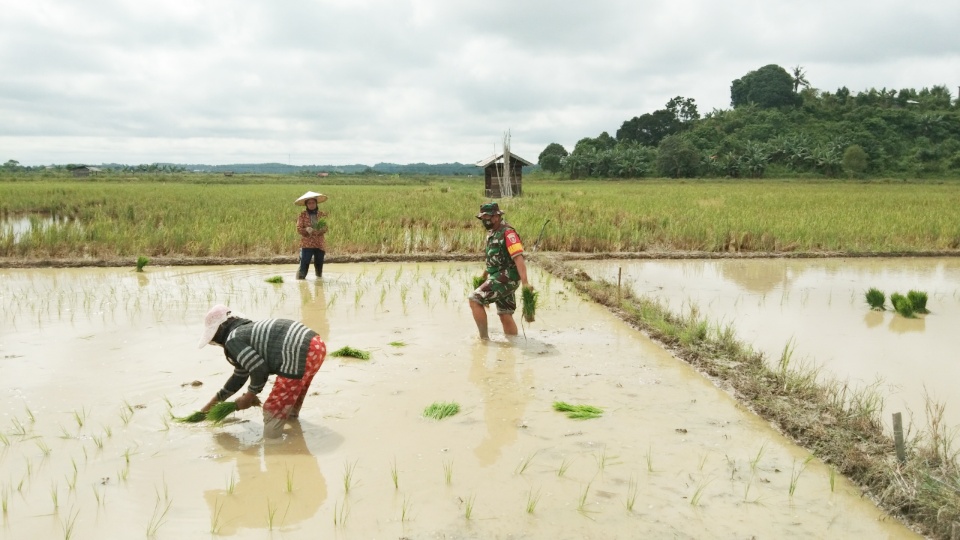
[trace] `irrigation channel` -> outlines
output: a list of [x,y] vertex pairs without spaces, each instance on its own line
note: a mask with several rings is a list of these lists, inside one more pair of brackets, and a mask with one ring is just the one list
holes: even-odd
[[[328,265],[323,281],[294,281],[289,266],[149,267],[140,274],[129,268],[0,269],[0,361],[4,375],[0,381],[0,488],[3,538],[210,538],[612,538],[916,538],[916,534],[878,509],[853,485],[781,435],[701,375],[605,309],[581,298],[568,284],[532,267],[531,279],[541,293],[536,322],[524,324],[521,336],[508,340],[494,323],[491,342],[479,341],[465,298],[479,263],[356,263]],[[220,301],[252,318],[280,317],[300,319],[325,336],[330,351],[349,346],[371,352],[370,360],[328,357],[314,383],[299,422],[289,425],[281,442],[263,443],[259,410],[241,411],[221,426],[172,422],[204,405],[231,372],[219,349],[195,347],[203,313]],[[861,301],[837,290],[827,307],[797,298],[800,314],[821,322],[848,317],[872,338],[883,333],[906,337],[887,322],[869,327]],[[659,278],[679,285],[673,301],[686,301],[682,277],[728,276],[709,263],[688,261],[636,267],[635,283],[643,290]],[[918,335],[939,343],[939,317],[956,316],[956,294],[925,283],[933,312]],[[600,418],[576,421],[552,409],[555,401],[600,406]],[[423,408],[438,401],[459,403],[461,413],[438,421],[422,417]],[[794,288],[824,273],[792,271]],[[781,295],[773,285],[764,302],[779,309]],[[738,326],[749,297],[744,292],[735,302]],[[613,272],[625,262],[596,263],[595,272]],[[796,334],[797,350],[806,352],[805,335]],[[876,277],[877,287],[900,286]],[[282,272],[285,283],[265,281]]]

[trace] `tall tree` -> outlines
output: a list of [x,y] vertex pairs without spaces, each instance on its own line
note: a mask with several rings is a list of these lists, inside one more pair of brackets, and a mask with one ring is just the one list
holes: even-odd
[[542,169],[547,172],[559,172],[562,168],[562,160],[569,155],[566,149],[558,143],[551,143],[538,155],[538,162]]
[[748,73],[741,78],[733,81],[731,85],[731,103],[734,108],[753,103],[762,108],[769,108],[785,106],[796,106],[802,103],[800,96],[793,91],[793,77],[783,68],[774,64],[770,64]]
[[810,82],[806,79],[805,72],[802,67],[803,66],[798,65],[792,68],[793,85],[793,90],[795,94],[799,89],[802,85],[805,89],[810,86]]

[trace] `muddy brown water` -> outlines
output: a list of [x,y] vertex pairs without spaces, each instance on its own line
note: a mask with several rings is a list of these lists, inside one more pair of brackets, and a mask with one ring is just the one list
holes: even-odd
[[[917,535],[879,510],[852,485],[787,440],[691,368],[601,308],[583,300],[565,284],[533,269],[532,280],[541,293],[537,322],[524,325],[525,336],[509,339],[493,324],[491,342],[479,341],[465,298],[476,264],[456,263],[328,265],[324,281],[293,281],[293,267],[264,266],[148,268],[143,274],[128,269],[0,270],[0,360],[3,376],[0,380],[0,491],[3,503],[1,538],[35,538],[307,538],[913,538]],[[299,422],[288,425],[281,442],[263,443],[259,410],[241,411],[221,426],[179,424],[169,420],[200,408],[229,376],[229,366],[217,349],[196,347],[202,314],[219,301],[252,318],[283,317],[303,320],[324,336],[331,351],[347,345],[372,352],[370,361],[329,357],[318,374]],[[601,406],[601,418],[578,421],[552,410],[555,400]],[[422,418],[422,410],[435,401],[456,401],[462,412],[440,421]],[[280,273],[287,282],[275,285],[264,280]]]
[[[676,312],[688,313],[693,305],[711,322],[734,327],[738,338],[763,352],[772,366],[779,362],[787,344],[793,349],[791,363],[819,367],[824,375],[847,383],[854,388],[875,388],[883,399],[883,421],[890,427],[892,413],[901,412],[906,423],[911,418],[914,430],[925,429],[928,398],[943,405],[947,431],[960,431],[960,402],[956,398],[956,381],[960,380],[957,331],[960,326],[960,258],[859,258],[855,259],[774,259],[752,260],[592,262],[577,263],[588,273],[615,283],[620,279],[636,293],[661,300]],[[889,296],[896,291],[904,295],[911,289],[927,292],[929,314],[906,318],[892,311]],[[886,312],[872,311],[866,303],[865,292],[873,286],[887,294]]]

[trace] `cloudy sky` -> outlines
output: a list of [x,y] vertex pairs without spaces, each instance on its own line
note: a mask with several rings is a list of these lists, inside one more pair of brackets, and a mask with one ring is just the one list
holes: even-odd
[[214,164],[275,162],[295,164],[472,163],[500,150],[508,129],[513,152],[533,162],[548,143],[557,142],[571,150],[578,139],[616,131],[625,120],[663,107],[674,95],[695,99],[701,113],[729,107],[730,81],[764,65],[803,66],[812,85],[823,90],[947,86],[956,98],[960,75],[960,2],[953,0],[727,0],[595,0],[591,2],[563,0],[124,0],[0,0],[0,163],[13,158],[24,165],[174,162]]

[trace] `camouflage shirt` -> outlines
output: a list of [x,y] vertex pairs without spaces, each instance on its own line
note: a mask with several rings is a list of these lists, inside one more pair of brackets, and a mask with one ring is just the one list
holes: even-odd
[[485,251],[486,259],[486,269],[490,279],[501,281],[517,281],[521,278],[513,257],[523,252],[523,247],[518,233],[508,224],[504,223],[500,230],[488,232]]

